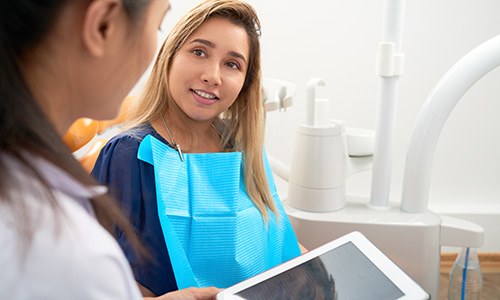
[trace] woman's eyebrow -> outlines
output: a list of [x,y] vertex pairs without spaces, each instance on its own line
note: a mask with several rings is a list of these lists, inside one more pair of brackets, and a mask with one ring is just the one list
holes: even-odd
[[200,38],[196,39],[195,39],[190,42],[191,44],[194,43],[200,43],[205,45],[211,48],[215,48],[215,44],[208,40],[202,39],[198,39]]
[[[193,40],[189,43],[200,43],[207,46],[207,47],[214,48],[215,48],[215,44],[210,41],[205,39],[198,38]],[[242,60],[246,63],[247,63],[247,61],[244,55],[238,52],[234,51],[229,51],[228,54],[233,57],[238,58]]]
[[244,55],[243,55],[239,53],[234,51],[230,51],[228,54],[231,56],[236,57],[234,58],[238,58],[242,60],[246,63],[247,63],[246,59],[245,59]]

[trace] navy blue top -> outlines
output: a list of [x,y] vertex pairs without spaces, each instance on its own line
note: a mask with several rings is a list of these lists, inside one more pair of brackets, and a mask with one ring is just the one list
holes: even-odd
[[123,234],[119,233],[117,239],[132,267],[136,281],[157,295],[161,295],[178,289],[176,283],[169,256],[167,247],[164,240],[157,209],[156,189],[153,166],[137,158],[138,148],[143,138],[149,134],[168,145],[168,142],[150,126],[120,134],[112,138],[102,149],[91,174],[102,184],[108,186],[111,194],[115,197],[128,217],[141,240],[151,255],[152,259],[144,259],[139,263],[130,245]]

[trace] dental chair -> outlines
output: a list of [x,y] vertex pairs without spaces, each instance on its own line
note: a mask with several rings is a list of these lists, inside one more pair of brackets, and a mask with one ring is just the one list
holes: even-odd
[[101,150],[110,138],[114,136],[119,131],[121,124],[125,121],[127,112],[131,103],[134,98],[133,96],[127,96],[122,103],[117,117],[112,119],[99,121],[88,118],[80,118],[73,123],[63,137],[64,142],[85,170],[89,173],[92,171],[98,156]]

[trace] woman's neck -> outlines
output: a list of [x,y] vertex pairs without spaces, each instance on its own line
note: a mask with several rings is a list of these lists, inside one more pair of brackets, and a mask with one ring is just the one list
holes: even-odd
[[213,123],[214,120],[203,122],[199,122],[193,121],[188,118],[183,118],[170,114],[166,116],[153,121],[152,125],[159,134],[168,141],[171,145],[178,144],[184,153],[196,153],[217,152],[221,151],[220,146],[220,135]]
[[71,115],[69,109],[68,100],[69,96],[67,92],[67,86],[64,82],[57,74],[52,66],[40,63],[27,59],[20,64],[24,78],[35,100],[59,133],[62,136],[70,126],[74,119]]

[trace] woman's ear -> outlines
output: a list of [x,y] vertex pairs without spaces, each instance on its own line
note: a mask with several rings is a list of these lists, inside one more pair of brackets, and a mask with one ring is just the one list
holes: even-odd
[[90,54],[96,57],[103,57],[106,48],[106,44],[116,32],[120,25],[120,14],[122,7],[122,2],[118,0],[95,0],[90,2],[85,14],[82,31],[83,42],[85,47],[87,48]]

